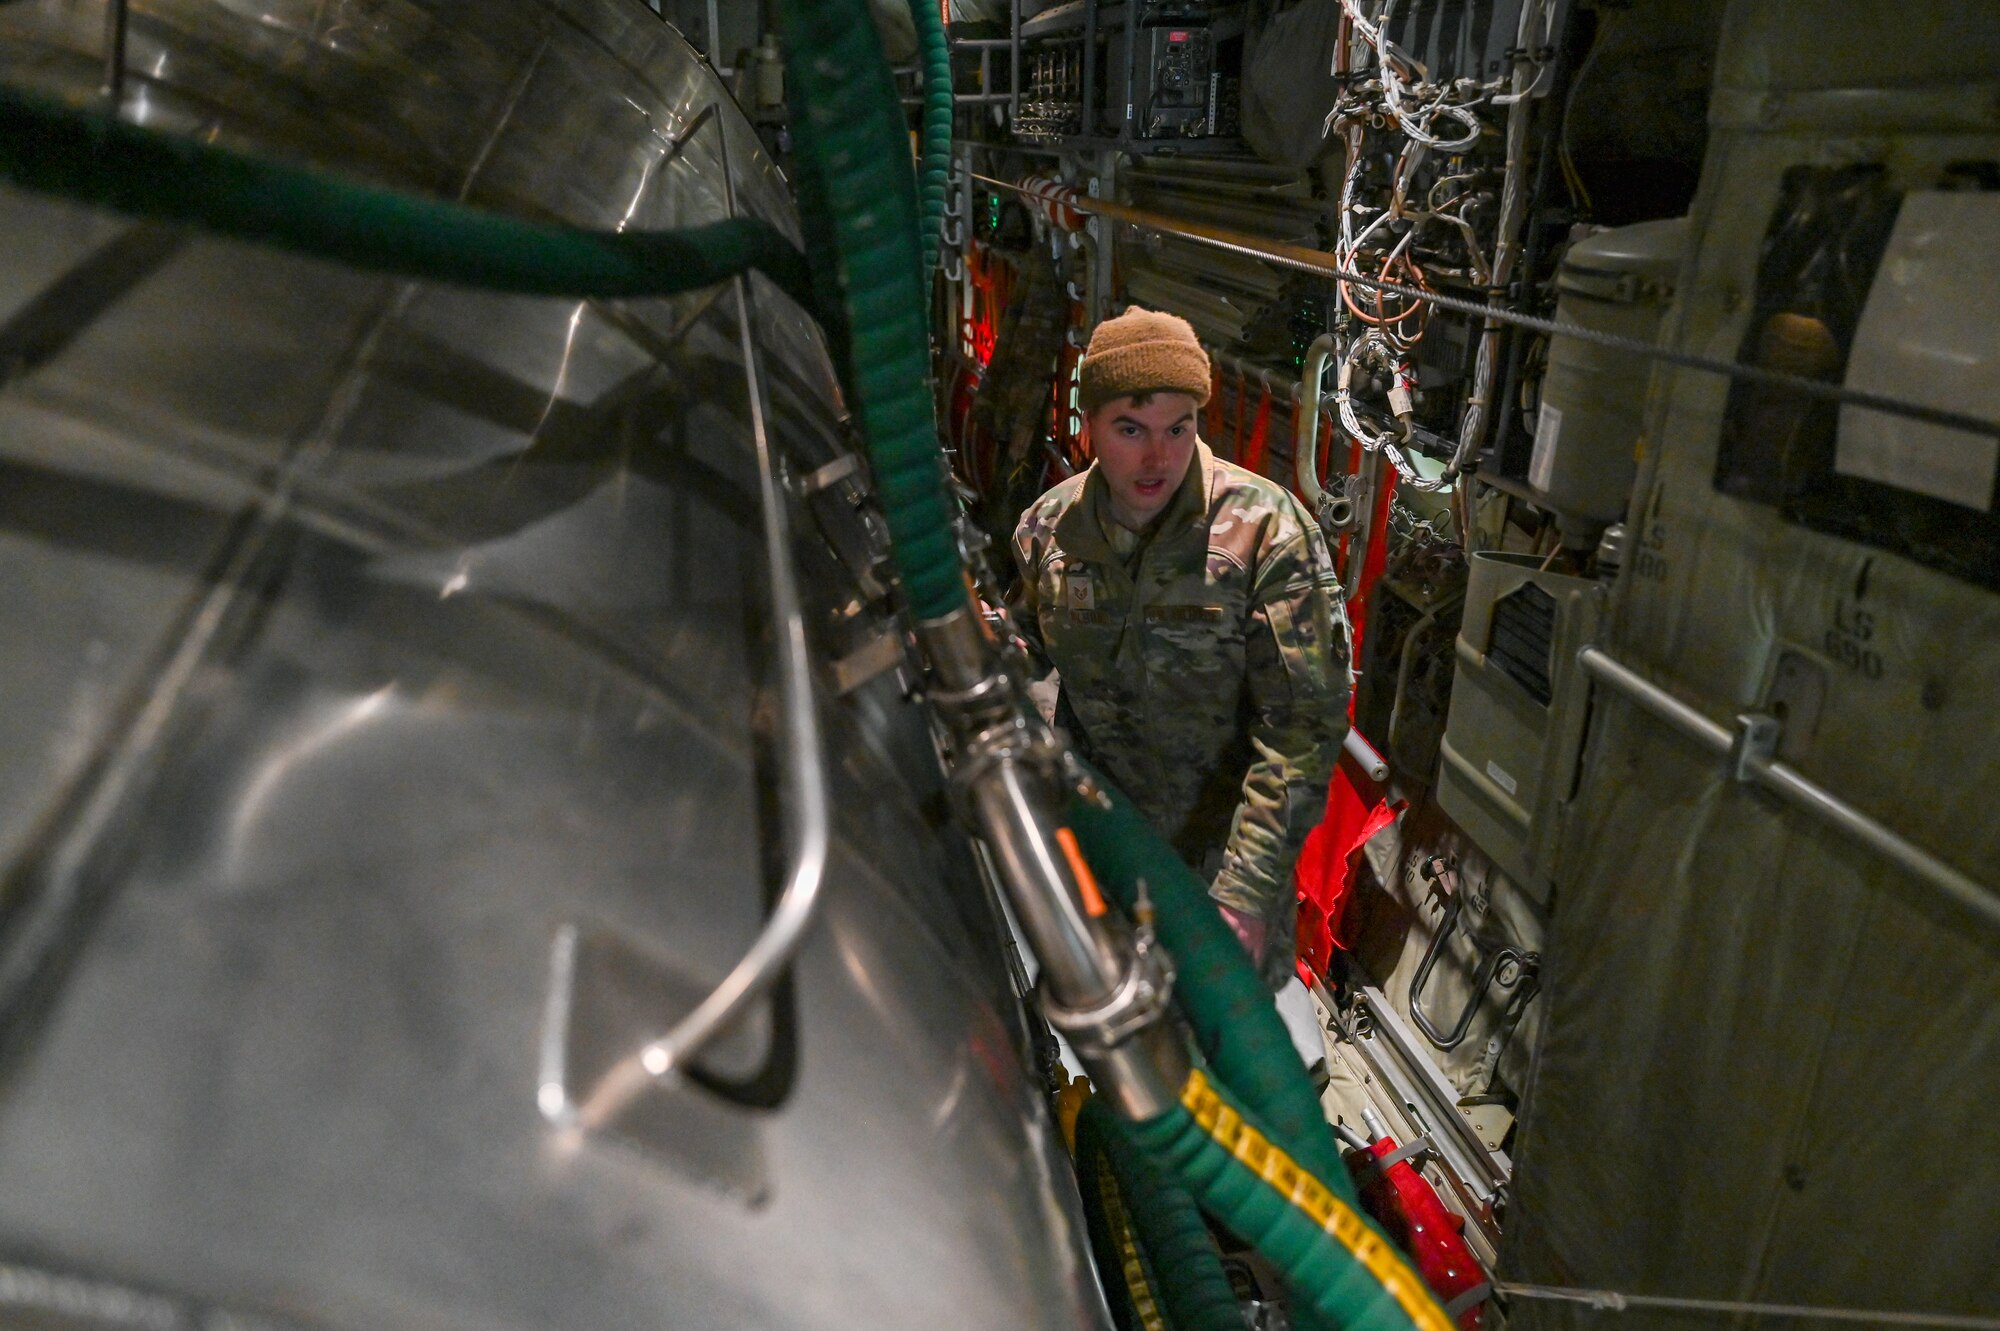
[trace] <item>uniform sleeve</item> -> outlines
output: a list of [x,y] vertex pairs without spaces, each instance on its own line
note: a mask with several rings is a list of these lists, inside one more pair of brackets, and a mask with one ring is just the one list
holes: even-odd
[[1318,529],[1309,527],[1278,543],[1257,573],[1246,637],[1246,686],[1251,708],[1250,733],[1252,756],[1212,894],[1220,903],[1263,918],[1271,930],[1271,950],[1288,962],[1292,902],[1291,869],[1306,835],[1323,815],[1328,785],[1347,726],[1349,647],[1345,617],[1338,603],[1338,587]]
[[1035,678],[1045,677],[1053,669],[1041,628],[1039,594],[1041,553],[1044,543],[1037,539],[1036,510],[1031,508],[1017,527],[1010,545],[1017,576],[1016,589],[1007,604],[1015,628],[1026,645]]

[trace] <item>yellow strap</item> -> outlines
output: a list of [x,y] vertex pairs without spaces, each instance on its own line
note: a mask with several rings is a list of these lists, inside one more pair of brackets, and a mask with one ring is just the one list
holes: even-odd
[[1137,1318],[1144,1331],[1167,1331],[1166,1321],[1151,1287],[1113,1175],[1106,1166],[1098,1169],[1099,1188],[1106,1221],[1120,1256],[1123,1277]]
[[1255,1129],[1223,1101],[1200,1069],[1192,1070],[1184,1087],[1180,1101],[1206,1133],[1261,1179],[1343,1245],[1364,1268],[1372,1274],[1421,1331],[1458,1331],[1419,1276],[1407,1265],[1399,1252],[1366,1224],[1354,1210]]

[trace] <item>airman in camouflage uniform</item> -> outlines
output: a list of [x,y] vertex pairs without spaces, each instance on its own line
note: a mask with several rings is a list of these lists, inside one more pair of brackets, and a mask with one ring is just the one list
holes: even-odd
[[[1191,410],[1184,426],[1191,456],[1173,489],[1122,486],[1108,437],[1096,439],[1099,462],[1045,494],[1021,518],[1012,546],[1022,581],[1015,616],[1033,654],[1061,675],[1059,719],[1078,748],[1128,795],[1187,863],[1212,878],[1211,893],[1275,986],[1291,971],[1294,900],[1290,873],[1301,842],[1320,814],[1345,727],[1349,643],[1323,535],[1290,493],[1273,482],[1216,457],[1194,437]],[[1185,391],[1193,367],[1152,386],[1168,402],[1162,422],[1207,393],[1205,354],[1199,395]],[[1146,412],[1152,391],[1091,408],[1092,431]],[[1155,513],[1136,531],[1126,524],[1135,503],[1144,518],[1147,493],[1157,493]]]

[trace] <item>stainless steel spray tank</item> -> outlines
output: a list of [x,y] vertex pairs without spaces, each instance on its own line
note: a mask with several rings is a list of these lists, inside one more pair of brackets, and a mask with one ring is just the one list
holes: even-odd
[[[898,681],[905,643],[884,602],[877,537],[818,329],[764,278],[650,302],[556,301],[399,280],[0,189],[0,858],[0,1319],[68,1327],[215,1325],[356,1328],[1095,1326],[1104,1314],[1073,1220],[1074,1195],[1038,1092],[999,915],[947,813],[927,723]],[[664,229],[747,213],[797,236],[785,186],[709,68],[637,0],[135,2],[108,73],[105,9],[37,0],[0,9],[0,82],[78,103],[103,97],[136,123],[513,214],[603,229]],[[604,1079],[710,991],[757,937],[777,885],[812,869],[797,810],[823,803],[823,914],[792,969],[676,1079],[593,1114]],[[794,631],[809,645],[811,746],[781,714],[781,643]],[[776,513],[761,500],[759,449],[779,482]],[[763,557],[774,532],[792,577]]]

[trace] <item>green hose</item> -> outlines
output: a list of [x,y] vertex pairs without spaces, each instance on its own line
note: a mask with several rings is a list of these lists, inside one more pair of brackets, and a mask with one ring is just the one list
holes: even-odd
[[737,218],[674,232],[601,232],[533,222],[441,200],[372,186],[299,165],[262,159],[7,89],[0,89],[0,175],[24,187],[139,216],[161,219],[380,272],[522,294],[575,297],[628,298],[670,295],[719,283],[754,266],[796,299],[811,305],[811,284],[805,260],[786,238],[759,218]]
[[780,32],[788,48],[787,85],[796,154],[814,182],[800,198],[810,253],[831,255],[846,317],[848,346],[844,368],[869,448],[876,487],[884,507],[896,566],[913,614],[920,620],[942,618],[968,606],[969,595],[951,519],[930,385],[928,308],[917,247],[918,209],[904,118],[865,0],[779,0]]
[[1216,1076],[1249,1104],[1260,1120],[1270,1124],[1283,1148],[1354,1206],[1358,1199],[1308,1074],[1264,984],[1198,878],[1123,796],[1092,774],[1112,796],[1109,810],[1081,797],[1071,802],[1067,818],[1100,885],[1129,913],[1135,908],[1138,882],[1145,881],[1154,909],[1157,935],[1176,965],[1175,996]]
[[[1108,810],[1079,799],[1070,819],[1096,872],[1130,910],[1142,878],[1159,898],[1161,940],[1179,961],[1183,1000],[1203,1048],[1224,1077],[1247,1088],[1258,1111],[1279,1126],[1278,1146],[1193,1072],[1182,1105],[1131,1129],[1133,1141],[1176,1170],[1198,1201],[1280,1264],[1307,1326],[1338,1325],[1346,1331],[1455,1331],[1418,1279],[1352,1205],[1353,1190],[1315,1095],[1271,1001],[1201,884],[1127,803],[1117,799]],[[951,526],[927,381],[928,337],[920,276],[914,184],[893,85],[862,0],[779,0],[788,48],[794,140],[813,187],[803,194],[809,252],[833,256],[851,338],[851,381],[889,523],[894,555],[913,613],[920,619],[940,618],[966,606],[964,576]],[[1152,1300],[1143,1262],[1118,1245],[1135,1319]]]
[[937,0],[908,0],[923,65],[923,91],[921,217],[919,236],[926,278],[936,262],[949,178],[954,98],[948,41]]
[[1171,1324],[1180,1331],[1242,1331],[1242,1313],[1211,1234],[1189,1192],[1136,1141],[1132,1128],[1095,1097],[1085,1103],[1078,1117],[1079,1160],[1083,1158],[1086,1135],[1101,1149],[1125,1202],[1125,1209],[1156,1278],[1157,1291]]
[[1180,1177],[1204,1208],[1274,1263],[1292,1293],[1296,1321],[1354,1331],[1457,1331],[1454,1324],[1396,1249],[1355,1210],[1275,1144],[1254,1117],[1198,1069],[1190,1074],[1179,1104],[1160,1117],[1127,1126],[1132,1137]]
[[[1080,1113],[1075,1132],[1075,1158],[1080,1196],[1092,1250],[1113,1320],[1119,1331],[1169,1331],[1182,1325],[1165,1313],[1155,1280],[1133,1226],[1105,1148],[1105,1128],[1116,1120],[1106,1113],[1088,1117]],[[1229,1330],[1240,1331],[1240,1320]]]

